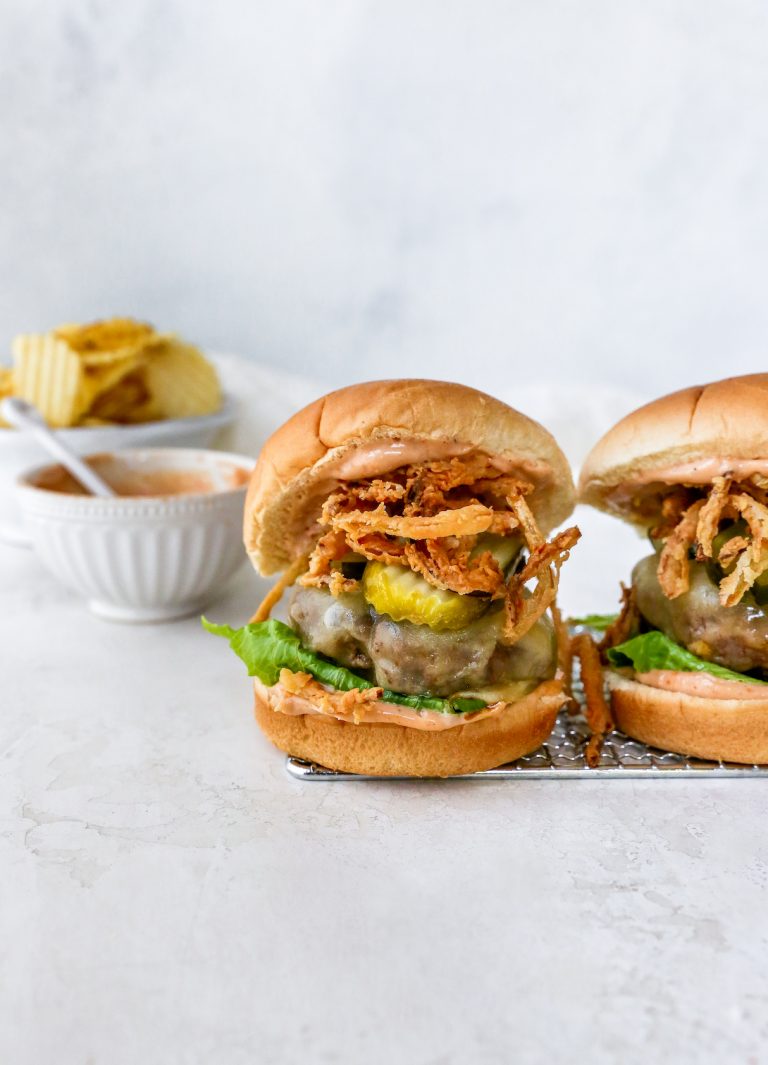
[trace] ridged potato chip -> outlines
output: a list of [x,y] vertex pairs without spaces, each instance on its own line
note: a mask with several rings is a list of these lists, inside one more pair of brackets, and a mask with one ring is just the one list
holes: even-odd
[[76,426],[88,412],[97,397],[108,390],[144,361],[148,342],[158,335],[151,326],[128,319],[115,319],[86,325],[66,324],[47,334],[34,334],[17,337],[13,344],[15,371],[15,394],[35,404],[52,427]]
[[[97,421],[102,424],[111,423],[130,423],[150,420],[143,412],[149,399],[149,394],[141,370],[136,370],[128,373],[112,387],[99,395],[94,402],[87,415],[88,423],[93,424]],[[81,423],[85,424],[86,418]]]
[[149,397],[147,403],[141,408],[142,420],[178,418],[209,414],[218,410],[221,405],[221,390],[216,370],[197,348],[176,338],[169,338],[152,345],[148,360],[140,373]]
[[128,318],[115,318],[82,325],[76,324],[64,324],[53,330],[56,337],[64,340],[73,351],[86,355],[102,353],[121,357],[141,350],[158,335],[151,325]]
[[87,402],[80,394],[84,368],[79,358],[64,341],[51,334],[18,336],[14,339],[12,349],[14,360],[15,394],[36,406],[50,425],[57,427],[72,426],[87,407]]
[[[160,334],[150,325],[124,317],[85,324],[65,324],[48,333],[17,336],[13,343],[14,370],[8,371],[12,393],[34,404],[53,427],[141,422],[208,414],[220,408],[221,394],[216,371],[198,349],[169,334]],[[0,399],[5,379],[0,375]]]
[[97,396],[109,389],[144,360],[144,345],[116,351],[103,351],[86,354],[75,351],[64,338],[50,333],[41,335],[23,335],[16,338],[13,343],[15,394],[35,405],[49,424],[55,427],[73,426],[87,413]]

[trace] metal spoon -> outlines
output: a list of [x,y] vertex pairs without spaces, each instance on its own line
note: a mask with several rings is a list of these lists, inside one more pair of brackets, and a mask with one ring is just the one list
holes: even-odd
[[39,411],[31,404],[16,397],[6,397],[0,404],[0,416],[11,425],[32,434],[42,446],[65,467],[72,476],[91,494],[102,497],[113,497],[117,494],[98,474],[64,444],[61,440],[48,426]]

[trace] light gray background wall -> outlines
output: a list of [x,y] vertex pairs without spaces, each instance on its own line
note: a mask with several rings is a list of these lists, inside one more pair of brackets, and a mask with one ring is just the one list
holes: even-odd
[[340,381],[385,374],[436,374],[479,383],[606,380],[646,393],[720,374],[764,368],[768,319],[768,6],[757,0],[634,0],[463,0],[328,0],[228,0],[0,0],[0,345],[18,331],[123,311],[143,316],[205,344]]

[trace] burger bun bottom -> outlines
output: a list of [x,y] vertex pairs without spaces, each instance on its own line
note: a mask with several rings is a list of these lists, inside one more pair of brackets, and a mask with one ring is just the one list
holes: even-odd
[[768,763],[768,698],[756,700],[712,699],[663,690],[641,683],[609,670],[605,675],[610,692],[613,716],[617,726],[623,733],[656,748],[708,760],[733,762],[754,765]]
[[565,701],[562,682],[548,679],[518,702],[507,704],[499,714],[438,731],[430,731],[389,723],[351,723],[320,713],[289,715],[278,710],[281,693],[279,684],[269,688],[255,681],[255,715],[260,727],[273,744],[290,755],[335,770],[353,774],[388,777],[445,777],[472,773],[503,765],[537,749],[551,733],[559,709]]

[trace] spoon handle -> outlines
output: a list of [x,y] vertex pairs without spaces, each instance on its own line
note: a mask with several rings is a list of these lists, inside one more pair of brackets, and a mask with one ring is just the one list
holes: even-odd
[[58,458],[61,462],[91,494],[103,497],[111,497],[115,495],[114,490],[85,462],[78,456],[60,443],[53,432],[35,427],[29,431],[46,446],[50,454]]
[[77,455],[62,443],[55,433],[51,431],[34,408],[14,397],[8,397],[0,405],[0,411],[4,419],[15,427],[33,435],[48,453],[59,460],[72,475],[93,495],[104,497],[113,497],[117,494],[100,476]]

